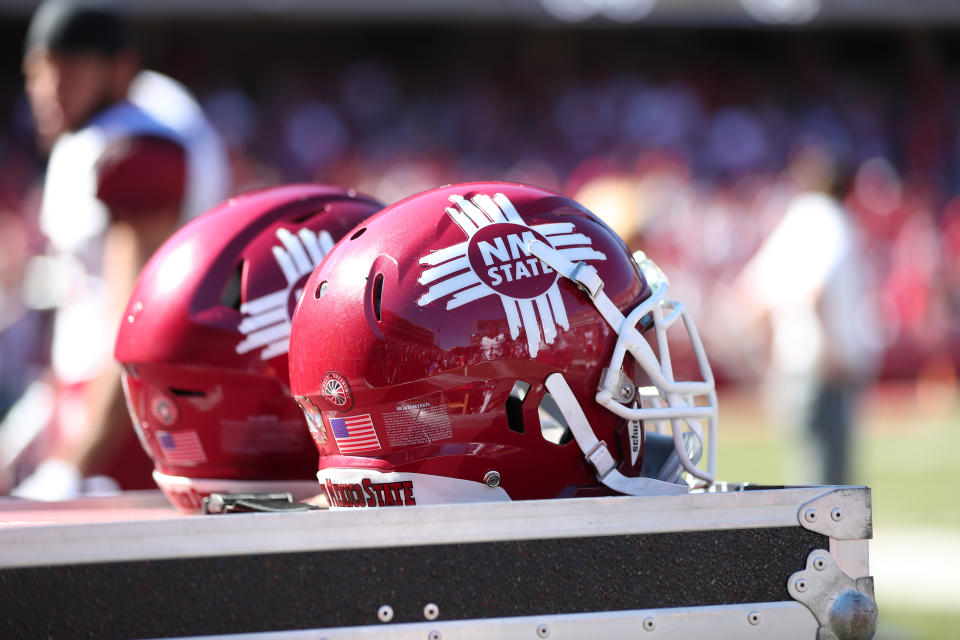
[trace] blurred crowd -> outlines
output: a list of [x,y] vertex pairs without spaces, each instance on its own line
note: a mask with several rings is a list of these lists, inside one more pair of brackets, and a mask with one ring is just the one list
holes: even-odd
[[[176,64],[162,69],[191,86],[229,147],[235,192],[292,181],[316,181],[354,187],[388,203],[440,184],[477,179],[503,179],[542,185],[574,196],[597,213],[664,267],[676,296],[693,308],[719,380],[752,383],[764,369],[758,337],[739,324],[740,299],[732,289],[745,266],[780,220],[795,190],[786,169],[797,144],[812,143],[829,153],[838,173],[836,194],[863,238],[864,258],[880,318],[875,338],[883,354],[881,376],[922,376],[953,382],[960,363],[960,143],[956,113],[960,113],[960,86],[922,43],[911,48],[903,70],[875,73],[838,68],[812,57],[789,74],[747,65],[721,70],[707,61],[693,72],[689,61],[656,71],[608,60],[601,69],[554,64],[530,74],[530,63],[469,71],[463,60],[437,61],[434,68],[372,56],[325,66],[322,73],[280,66],[237,80]],[[42,166],[21,85],[15,77],[0,83],[0,357],[0,416],[45,359],[45,315],[49,288],[35,262],[46,249],[36,224]]]

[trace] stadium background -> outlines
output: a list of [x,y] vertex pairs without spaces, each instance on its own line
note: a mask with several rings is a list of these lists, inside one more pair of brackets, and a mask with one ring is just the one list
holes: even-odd
[[[756,392],[762,372],[756,348],[738,329],[728,287],[781,215],[787,191],[783,171],[793,143],[812,136],[829,144],[851,179],[842,196],[868,241],[866,258],[882,309],[883,366],[866,396],[856,440],[854,480],[874,487],[875,538],[871,560],[881,611],[880,638],[951,638],[960,622],[955,604],[960,600],[960,510],[951,481],[960,444],[960,141],[960,10],[945,2],[873,2],[798,0],[788,2],[663,0],[645,16],[646,2],[533,1],[501,2],[208,2],[129,2],[140,32],[145,65],[179,79],[194,91],[229,145],[237,191],[292,181],[313,180],[356,187],[389,203],[433,185],[476,179],[507,179],[541,184],[574,196],[602,180],[614,181],[627,195],[614,200],[631,210],[645,248],[668,272],[675,295],[693,308],[721,384],[720,477],[778,483],[794,481],[791,439],[775,418],[763,412]],[[34,2],[9,0],[0,5],[0,332],[0,414],[44,356],[28,344],[43,344],[43,296],[28,277],[29,258],[44,249],[36,222],[43,163],[36,149],[20,71],[23,33]]]

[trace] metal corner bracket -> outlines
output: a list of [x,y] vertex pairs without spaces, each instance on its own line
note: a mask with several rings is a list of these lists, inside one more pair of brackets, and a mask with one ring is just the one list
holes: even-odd
[[839,487],[801,505],[797,515],[799,523],[804,528],[827,536],[836,540],[850,540],[872,538],[872,511],[871,492],[869,487]]
[[878,610],[875,600],[872,577],[866,577],[855,580],[846,575],[835,563],[829,551],[817,548],[808,555],[806,568],[791,575],[787,585],[790,596],[807,607],[814,615],[819,625],[817,640],[867,640],[873,637],[877,627]]

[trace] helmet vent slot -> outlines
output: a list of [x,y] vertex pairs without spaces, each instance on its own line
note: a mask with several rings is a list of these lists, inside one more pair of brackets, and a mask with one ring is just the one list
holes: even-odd
[[505,406],[508,422],[510,430],[520,433],[525,433],[523,417],[522,404],[526,397],[531,385],[521,380],[516,380],[506,401]]
[[317,301],[322,298],[327,288],[328,282],[323,280],[317,287],[314,292],[314,297]]
[[366,227],[362,227],[355,232],[350,236],[350,240],[354,240],[358,238],[366,231]]
[[381,309],[382,293],[384,277],[383,273],[378,273],[375,278],[373,292],[373,299],[374,313],[377,321],[381,321]]
[[551,394],[545,393],[538,408],[538,415],[540,420],[541,434],[545,440],[557,445],[564,445],[572,440],[572,433],[559,407]]
[[183,397],[204,397],[206,394],[206,392],[201,390],[194,390],[178,388],[168,387],[170,393],[176,396]]
[[294,217],[289,221],[296,224],[302,224],[315,215],[324,211],[326,211],[325,207],[324,209],[318,210],[311,210],[301,215]]
[[242,300],[242,279],[245,261],[241,260],[229,278],[220,296],[220,302],[222,305],[240,312]]

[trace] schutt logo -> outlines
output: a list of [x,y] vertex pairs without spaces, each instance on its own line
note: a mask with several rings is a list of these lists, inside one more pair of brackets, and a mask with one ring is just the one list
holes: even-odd
[[554,248],[569,261],[606,260],[605,254],[593,249],[590,237],[577,232],[573,223],[554,223],[527,225],[505,194],[498,193],[493,196],[478,194],[469,199],[455,195],[448,198],[454,206],[445,211],[467,236],[468,240],[433,252],[419,259],[425,268],[418,282],[430,287],[418,300],[418,305],[424,306],[436,300],[449,297],[445,309],[450,310],[491,295],[499,296],[507,318],[512,339],[518,339],[521,327],[525,332],[530,355],[535,358],[542,342],[553,344],[559,328],[569,329],[568,319],[557,284],[557,275],[551,268],[527,252],[526,245],[535,238]]

